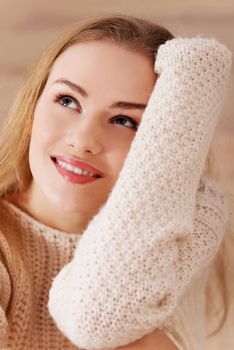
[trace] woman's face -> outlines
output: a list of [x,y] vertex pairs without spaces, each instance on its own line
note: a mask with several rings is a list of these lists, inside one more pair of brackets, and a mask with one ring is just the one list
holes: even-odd
[[[58,211],[78,213],[90,216],[105,202],[117,179],[133,139],[156,80],[152,64],[149,59],[142,55],[116,45],[98,41],[76,44],[62,53],[55,62],[49,75],[48,80],[36,106],[31,136],[29,159],[33,180],[31,188],[31,196],[35,206],[38,201],[45,212],[54,207]],[[102,177],[89,182],[81,183],[83,179],[88,180],[92,179],[74,173],[79,165],[76,161],[82,161],[101,171]]]

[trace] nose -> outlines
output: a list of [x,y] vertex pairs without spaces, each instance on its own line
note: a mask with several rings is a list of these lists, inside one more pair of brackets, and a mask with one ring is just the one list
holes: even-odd
[[102,148],[102,135],[100,126],[97,120],[94,115],[90,116],[85,115],[80,117],[75,126],[73,125],[71,129],[67,135],[67,141],[68,147],[73,149],[76,154],[80,154],[88,152],[88,153],[97,154],[101,152]]

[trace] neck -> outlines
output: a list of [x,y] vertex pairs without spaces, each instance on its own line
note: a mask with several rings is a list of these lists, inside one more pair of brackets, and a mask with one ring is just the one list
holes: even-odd
[[47,203],[46,208],[41,197],[37,195],[37,200],[36,202],[30,192],[20,194],[8,195],[7,200],[14,204],[21,209],[38,221],[45,225],[67,233],[83,233],[92,217],[90,213],[67,212]]

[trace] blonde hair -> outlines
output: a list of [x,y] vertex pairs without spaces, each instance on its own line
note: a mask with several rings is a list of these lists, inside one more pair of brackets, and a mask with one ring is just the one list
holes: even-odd
[[[112,42],[145,55],[152,61],[152,67],[155,59],[155,54],[159,46],[168,40],[172,39],[173,35],[165,28],[154,23],[141,19],[130,16],[122,15],[115,15],[111,16],[101,16],[78,23],[72,29],[60,36],[49,49],[45,51],[37,65],[32,70],[21,89],[5,123],[2,135],[0,141],[0,196],[3,197],[10,193],[15,192],[17,193],[25,191],[28,187],[32,179],[28,159],[30,135],[36,103],[42,92],[50,72],[51,67],[58,56],[69,47],[80,42],[103,40]],[[225,265],[223,249],[226,242],[226,238],[215,260],[215,270],[219,280],[224,303],[224,311],[222,320],[216,332],[220,329],[226,317],[228,308],[227,283],[225,279]],[[208,155],[207,168],[207,172],[212,175],[213,171],[212,166],[213,162],[211,150]],[[210,301],[209,292],[207,289],[207,300]],[[212,313],[212,306],[208,311]]]

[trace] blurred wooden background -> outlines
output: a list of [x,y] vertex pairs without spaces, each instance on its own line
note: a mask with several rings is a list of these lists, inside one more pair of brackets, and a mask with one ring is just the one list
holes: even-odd
[[[194,36],[199,35],[216,38],[225,44],[233,53],[234,49],[234,0],[147,0],[120,0],[116,1],[106,0],[93,1],[89,0],[68,0],[61,2],[57,0],[36,1],[30,0],[0,0],[1,9],[0,14],[0,126],[5,118],[23,79],[25,72],[47,46],[60,32],[79,20],[94,15],[120,13],[138,16],[155,21],[171,30],[175,35],[186,36]],[[233,66],[229,93],[226,99],[221,118],[215,134],[214,143],[218,163],[222,176],[220,180],[225,190],[233,193],[234,175],[234,95],[234,84],[233,80],[234,70]],[[213,350],[230,349],[224,343],[220,344],[213,342]]]

